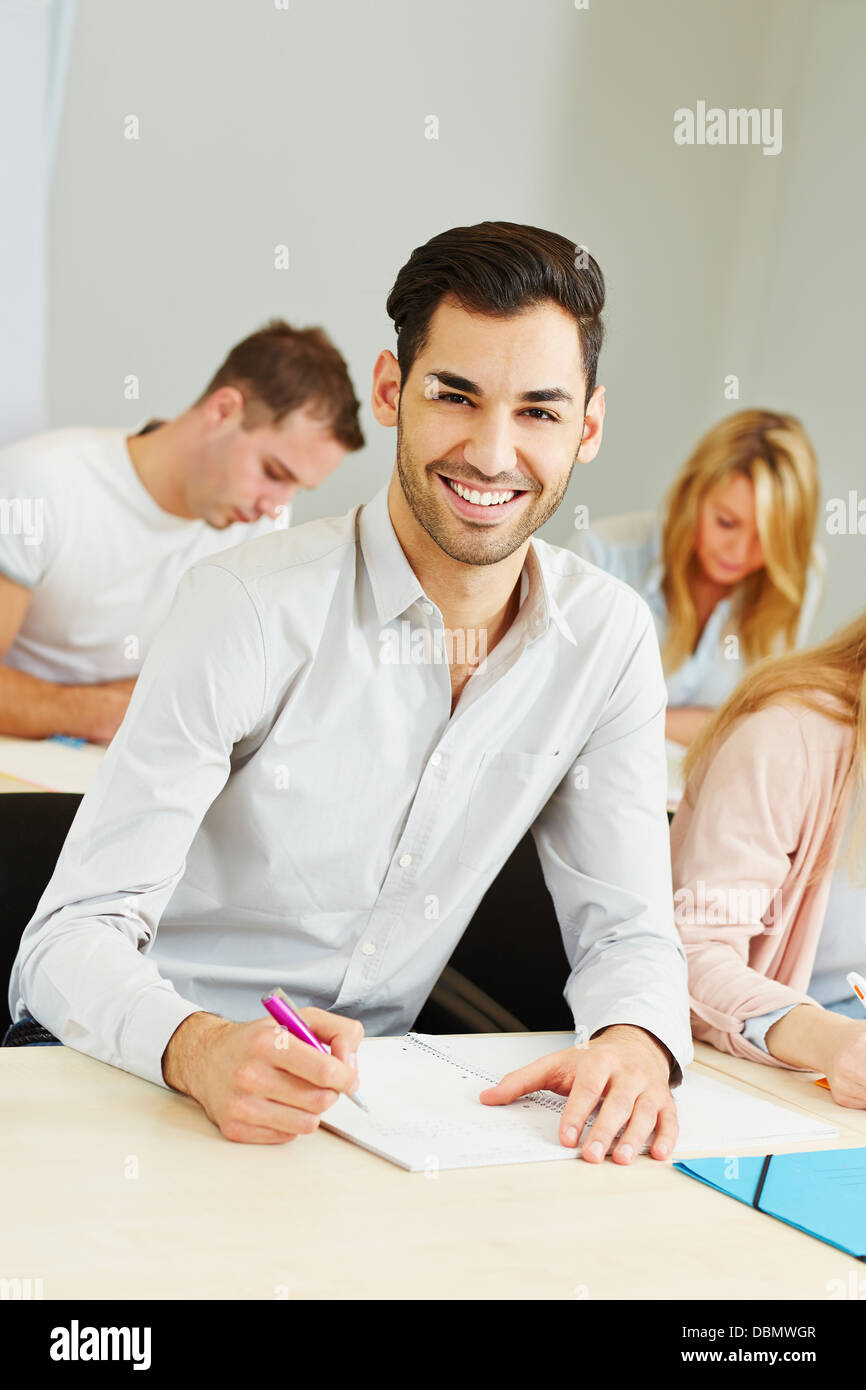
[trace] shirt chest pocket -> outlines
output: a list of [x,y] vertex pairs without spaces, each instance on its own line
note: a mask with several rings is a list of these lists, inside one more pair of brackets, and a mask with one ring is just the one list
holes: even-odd
[[462,864],[482,872],[503,863],[549,799],[567,769],[566,760],[557,753],[530,753],[507,750],[484,753],[470,791],[458,861]]

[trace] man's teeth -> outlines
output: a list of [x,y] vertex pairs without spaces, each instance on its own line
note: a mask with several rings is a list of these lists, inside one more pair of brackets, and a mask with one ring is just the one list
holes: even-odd
[[473,504],[485,506],[497,505],[510,501],[515,495],[515,491],[491,492],[482,493],[465,487],[451,479],[446,479],[450,487],[465,500]]

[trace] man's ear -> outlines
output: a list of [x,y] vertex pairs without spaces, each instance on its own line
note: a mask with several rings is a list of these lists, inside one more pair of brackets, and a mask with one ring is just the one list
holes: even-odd
[[576,457],[576,462],[587,463],[594,459],[601,445],[605,410],[604,398],[605,394],[605,386],[596,386],[586,407],[582,436]]
[[235,386],[225,385],[212,392],[203,403],[203,412],[206,423],[211,430],[230,428],[243,423],[246,405],[245,399],[241,391]]
[[393,353],[386,349],[379,354],[374,366],[371,401],[374,415],[378,423],[387,427],[396,426],[401,386],[401,374],[399,365]]

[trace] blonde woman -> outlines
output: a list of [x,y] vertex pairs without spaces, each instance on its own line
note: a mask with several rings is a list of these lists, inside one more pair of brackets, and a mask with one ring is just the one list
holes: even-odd
[[624,580],[643,595],[654,616],[668,689],[667,738],[687,746],[757,659],[803,645],[823,588],[823,556],[813,544],[820,490],[814,450],[800,422],[793,417],[762,410],[744,410],[719,422],[702,438],[672,486],[659,517],[649,512],[605,519],[592,528],[575,533],[574,547],[584,558]]
[[771,1065],[823,1071],[838,1104],[866,1109],[866,1014],[847,981],[848,971],[866,974],[866,612],[832,638],[813,649],[761,662],[695,740],[685,759],[686,790],[671,827],[675,918],[687,953],[693,1034],[723,1051]]

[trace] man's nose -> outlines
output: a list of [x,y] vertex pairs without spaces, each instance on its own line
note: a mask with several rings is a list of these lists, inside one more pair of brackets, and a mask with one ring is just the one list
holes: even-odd
[[510,417],[506,414],[491,413],[485,418],[481,418],[483,412],[478,412],[478,416],[471,421],[471,427],[464,444],[464,458],[466,463],[492,478],[503,472],[513,471],[516,464],[516,454],[511,434]]
[[275,520],[280,513],[280,509],[291,501],[298,490],[298,483],[291,483],[281,487],[277,497],[266,496],[260,499],[257,504],[257,509],[260,515],[266,515]]

